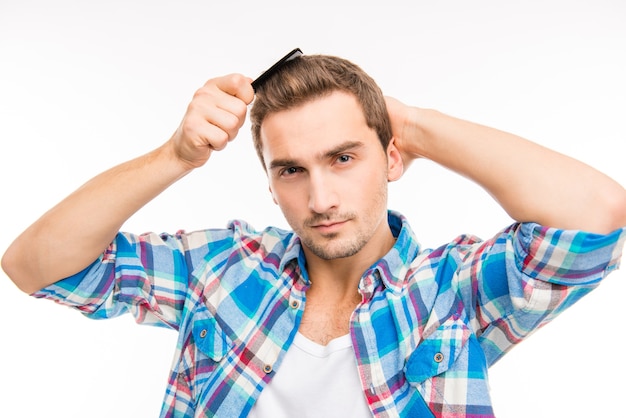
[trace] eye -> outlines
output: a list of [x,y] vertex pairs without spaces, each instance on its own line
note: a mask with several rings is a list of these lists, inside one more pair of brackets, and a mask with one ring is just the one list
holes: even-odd
[[302,169],[301,167],[291,166],[292,167],[287,167],[280,171],[280,176],[284,176],[283,177],[287,176],[292,176],[302,171]]
[[341,154],[343,155],[341,155],[337,157],[337,162],[344,164],[350,162],[353,158],[349,155]]

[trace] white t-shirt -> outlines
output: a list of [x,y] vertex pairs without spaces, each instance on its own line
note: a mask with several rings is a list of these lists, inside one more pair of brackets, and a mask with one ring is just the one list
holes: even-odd
[[348,334],[331,341],[325,346],[316,343],[297,333],[292,345],[286,354],[282,364],[251,410],[249,418],[333,418],[372,417],[362,390],[350,335]]

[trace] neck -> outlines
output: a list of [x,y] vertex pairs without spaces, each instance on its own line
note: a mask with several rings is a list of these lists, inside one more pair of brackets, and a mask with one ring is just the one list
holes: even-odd
[[304,245],[303,249],[307,260],[307,268],[311,281],[311,287],[307,290],[305,310],[300,325],[299,331],[308,338],[320,344],[325,345],[331,340],[348,333],[350,328],[350,321],[355,309],[362,301],[358,286],[362,275],[372,264],[386,254],[394,244],[395,240],[386,221],[359,251],[352,256],[327,260],[317,256]]
[[334,302],[353,300],[358,293],[358,285],[363,273],[375,262],[386,254],[394,246],[395,240],[388,225],[380,235],[366,244],[359,252],[349,257],[326,260],[315,255],[305,247],[304,250],[307,261],[307,269],[312,285],[309,291],[309,297],[315,295]]

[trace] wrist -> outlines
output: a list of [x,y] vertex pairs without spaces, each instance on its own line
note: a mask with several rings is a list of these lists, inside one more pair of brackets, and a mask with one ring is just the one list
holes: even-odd
[[404,146],[406,152],[415,158],[425,157],[427,142],[427,137],[425,128],[426,122],[429,117],[430,110],[416,107],[409,107],[407,111],[403,134],[401,135],[405,138],[410,139]]
[[411,108],[410,125],[415,139],[413,142],[414,152],[423,158],[432,159],[434,153],[436,153],[436,144],[433,142],[436,141],[437,135],[433,133],[437,131],[436,126],[442,115],[441,113],[433,109],[423,108]]
[[171,140],[166,142],[151,153],[154,160],[160,161],[159,165],[164,168],[164,172],[170,173],[169,176],[175,179],[178,179],[183,177],[195,168],[192,163],[182,158],[176,148],[176,146]]

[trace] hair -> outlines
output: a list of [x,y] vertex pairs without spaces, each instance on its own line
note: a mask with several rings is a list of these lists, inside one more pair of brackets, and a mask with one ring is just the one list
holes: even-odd
[[337,90],[354,95],[359,103],[364,114],[367,126],[375,131],[385,151],[392,136],[390,121],[382,91],[373,79],[359,67],[351,62],[342,58],[325,55],[304,55],[287,62],[259,86],[256,90],[256,96],[250,112],[251,128],[255,149],[264,169],[265,165],[262,153],[261,126],[266,117],[270,114],[294,108],[316,99],[329,95]]

